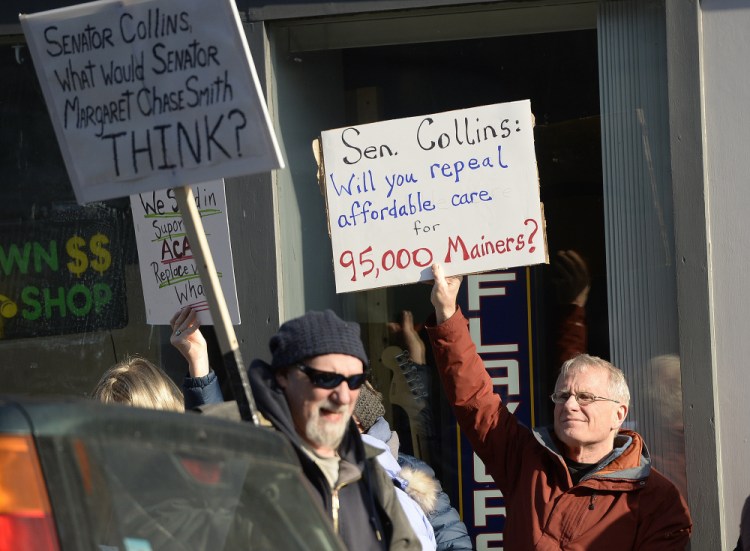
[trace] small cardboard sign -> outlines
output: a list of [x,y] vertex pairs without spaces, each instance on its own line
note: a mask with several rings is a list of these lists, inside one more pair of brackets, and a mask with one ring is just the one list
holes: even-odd
[[[154,325],[167,325],[176,311],[189,305],[199,311],[199,320],[202,325],[213,324],[206,296],[180,210],[172,189],[137,194],[130,197],[146,311],[147,323]],[[224,182],[219,180],[191,186],[197,207],[216,268],[232,322],[236,325],[240,324],[240,317],[227,215]]]
[[80,204],[233,176],[266,171],[284,166],[269,118],[234,0],[102,0],[20,17],[71,182]]
[[533,134],[533,119],[529,101],[525,100],[323,131],[321,135],[326,198],[337,292],[348,292],[432,279],[430,267],[435,261],[443,264],[447,275],[466,274],[548,262],[545,225],[540,197]]

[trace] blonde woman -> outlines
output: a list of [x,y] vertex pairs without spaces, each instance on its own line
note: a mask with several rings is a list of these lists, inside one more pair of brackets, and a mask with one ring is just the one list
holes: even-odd
[[102,376],[93,391],[93,398],[105,403],[118,403],[143,408],[184,412],[184,403],[183,396],[179,389],[164,371],[145,358],[138,356],[130,356],[107,370]]

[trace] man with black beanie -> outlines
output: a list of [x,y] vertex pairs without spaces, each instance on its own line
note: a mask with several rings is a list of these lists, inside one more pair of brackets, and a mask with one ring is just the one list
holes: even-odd
[[[342,321],[332,310],[320,312],[313,311],[284,323],[269,342],[272,358],[271,365],[257,358],[248,369],[248,376],[259,413],[292,442],[305,474],[320,495],[322,504],[331,517],[334,527],[350,550],[402,550],[420,549],[420,544],[399,503],[390,477],[378,464],[376,457],[380,450],[364,445],[351,415],[366,377],[365,371],[368,361],[360,336],[359,324]],[[204,377],[187,377],[184,384],[186,409],[223,400],[216,375],[204,365]],[[172,342],[192,364],[189,343],[175,341],[203,338],[194,323],[189,327],[176,327]],[[191,365],[191,373],[202,372]]]

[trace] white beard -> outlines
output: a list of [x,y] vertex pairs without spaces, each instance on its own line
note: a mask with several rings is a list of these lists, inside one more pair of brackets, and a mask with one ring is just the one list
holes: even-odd
[[[314,410],[305,427],[305,433],[308,440],[316,445],[336,450],[342,441],[351,415],[348,407],[344,406],[338,406],[328,403],[324,403],[318,408]],[[320,409],[326,409],[330,411],[341,413],[343,416],[340,422],[335,423],[321,419],[320,414]]]

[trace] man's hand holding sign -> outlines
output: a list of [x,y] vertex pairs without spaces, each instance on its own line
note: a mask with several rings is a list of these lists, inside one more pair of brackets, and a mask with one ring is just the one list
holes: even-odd
[[533,141],[533,119],[528,101],[514,102],[330,130],[322,133],[325,185],[337,291],[346,292],[433,279],[429,266],[436,262],[442,263],[447,275],[478,272],[547,262],[548,258]]

